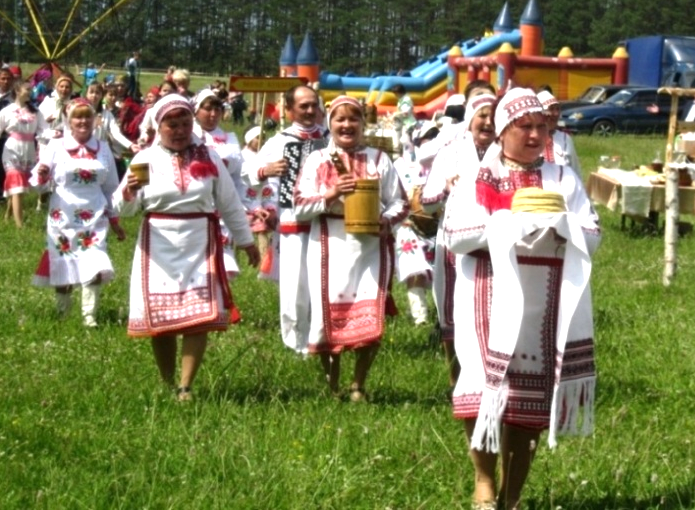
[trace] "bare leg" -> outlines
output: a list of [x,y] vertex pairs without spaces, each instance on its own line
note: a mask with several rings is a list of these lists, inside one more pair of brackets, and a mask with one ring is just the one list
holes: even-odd
[[18,228],[20,228],[23,226],[22,213],[22,198],[21,194],[16,194],[11,196],[12,211],[15,223]]
[[12,197],[9,197],[7,200],[7,205],[5,215],[5,221],[8,221],[10,217],[12,214]]
[[376,343],[368,346],[356,349],[355,352],[356,357],[353,382],[350,387],[351,394],[350,397],[353,401],[365,400],[365,384],[369,371],[379,349],[380,345]]
[[449,383],[452,388],[456,385],[461,370],[460,365],[456,356],[453,340],[444,340],[442,343],[446,357],[447,365],[449,368]]
[[207,344],[207,333],[192,335],[184,335],[182,347],[181,373],[180,380],[180,388],[185,390],[187,387],[189,392],[201,363],[202,363]]
[[38,200],[37,202],[37,206],[36,210],[40,212],[43,207],[48,201],[50,194],[50,193],[46,192],[48,193],[43,193],[39,194]]
[[340,380],[340,370],[341,354],[324,353],[326,352],[320,354],[321,361],[325,376],[330,389],[333,394],[337,395],[340,390],[339,386]]
[[176,335],[153,337],[151,341],[154,357],[162,379],[165,383],[173,388],[175,385],[174,379],[175,375],[177,347],[176,339]]
[[55,288],[56,294],[56,308],[60,319],[65,319],[69,313],[72,303],[72,299],[71,295],[72,291],[72,286],[62,286]]
[[[495,501],[497,496],[496,481],[496,472],[497,454],[491,453],[470,448],[469,455],[472,461],[475,471],[475,486],[473,500],[476,503],[491,503]],[[469,445],[471,444],[471,439],[476,423],[476,418],[464,419],[465,430]]]
[[498,501],[498,509],[503,510],[510,510],[518,508],[523,487],[528,476],[540,435],[540,431],[527,429],[505,424],[502,433],[502,465],[501,469],[502,479]]

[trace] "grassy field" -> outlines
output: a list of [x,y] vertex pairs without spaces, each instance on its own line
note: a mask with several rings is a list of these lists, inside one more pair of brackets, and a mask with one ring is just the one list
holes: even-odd
[[[461,424],[451,418],[443,354],[428,341],[429,327],[412,327],[405,313],[390,322],[369,381],[372,403],[356,406],[329,398],[316,359],[301,359],[283,347],[278,330],[277,287],[256,279],[255,271],[247,268],[232,286],[244,321],[224,334],[214,335],[196,386],[196,402],[182,406],[159,383],[148,342],[129,340],[125,334],[130,266],[138,219],[123,220],[129,236],[123,244],[112,240],[110,250],[118,278],[104,289],[98,330],[84,330],[76,307],[67,321],[56,321],[53,292],[29,285],[43,247],[45,215],[29,210],[26,228],[18,232],[11,222],[0,221],[0,298],[5,304],[0,320],[0,385],[3,395],[0,417],[0,509],[85,509],[468,509],[473,480]],[[596,431],[590,439],[562,438],[555,452],[541,445],[525,494],[526,509],[693,509],[695,499],[692,433],[695,347],[691,331],[695,286],[695,237],[681,239],[679,274],[670,289],[661,286],[663,243],[660,237],[619,228],[619,216],[600,208],[605,239],[595,259],[593,281],[599,378]],[[618,137],[610,139],[576,138],[586,176],[601,154],[620,154],[627,165],[649,162],[666,143],[662,137]],[[407,308],[404,289],[397,285],[396,299],[403,313]],[[351,356],[346,356],[344,386],[352,364]]]

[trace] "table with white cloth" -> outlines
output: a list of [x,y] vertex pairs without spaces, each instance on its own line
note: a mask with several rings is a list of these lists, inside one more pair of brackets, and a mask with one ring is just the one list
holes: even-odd
[[[600,168],[595,172],[591,173],[587,185],[587,192],[592,202],[606,206],[610,210],[621,213],[621,227],[625,226],[626,217],[634,219],[645,219],[654,226],[658,225],[659,213],[665,211],[665,186],[661,184],[655,184],[650,181],[653,177],[639,175],[633,171]],[[679,208],[681,214],[695,214],[695,186],[679,186]]]

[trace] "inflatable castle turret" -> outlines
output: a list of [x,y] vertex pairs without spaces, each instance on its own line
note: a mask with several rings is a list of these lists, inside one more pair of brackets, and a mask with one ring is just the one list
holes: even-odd
[[297,76],[307,79],[310,84],[319,81],[319,59],[318,54],[308,30],[298,52],[296,61],[297,65]]
[[280,57],[280,76],[285,77],[293,77],[297,76],[297,51],[292,36],[288,36]]
[[503,7],[494,23],[493,28],[493,34],[497,35],[510,32],[516,28],[513,21],[508,3],[506,1]]
[[529,0],[529,1],[520,19],[520,30],[522,37],[521,52],[519,53],[523,56],[538,56],[542,55],[543,37],[543,23],[541,11],[536,0]]

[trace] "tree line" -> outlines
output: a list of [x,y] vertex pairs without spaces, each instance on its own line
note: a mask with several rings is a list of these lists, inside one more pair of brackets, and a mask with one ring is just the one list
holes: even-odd
[[[105,62],[112,67],[122,66],[132,50],[141,50],[143,67],[164,69],[171,64],[194,71],[220,75],[236,74],[261,75],[277,74],[280,54],[288,35],[293,37],[298,49],[306,32],[310,33],[319,55],[322,70],[338,73],[353,72],[358,75],[382,74],[412,68],[420,61],[450,47],[458,41],[482,36],[493,24],[504,4],[503,0],[308,0],[302,2],[281,0],[259,0],[255,2],[160,0],[131,0],[77,43],[63,59],[69,63]],[[569,46],[577,57],[610,57],[621,40],[642,35],[695,35],[695,29],[689,16],[692,0],[674,0],[664,3],[647,0],[538,0],[545,24],[545,55],[556,55],[562,47]],[[73,0],[31,0],[36,6],[49,48],[54,46],[73,8]],[[0,54],[21,62],[40,62],[45,59],[33,47],[22,40],[4,18],[0,23]],[[74,14],[63,43],[75,37],[106,10],[114,6],[117,0],[82,0]],[[24,0],[0,0],[0,8],[23,30],[34,33]],[[508,0],[512,17],[516,24],[529,0]]]

